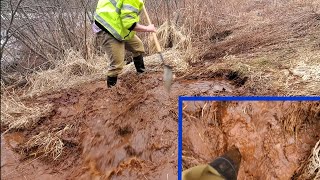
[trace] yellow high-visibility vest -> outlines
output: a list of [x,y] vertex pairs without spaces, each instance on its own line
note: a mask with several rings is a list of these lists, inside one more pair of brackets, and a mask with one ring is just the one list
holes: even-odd
[[97,21],[114,36],[117,40],[122,41],[131,39],[135,35],[135,31],[130,31],[129,29],[134,23],[138,23],[140,19],[139,15],[144,5],[143,0],[99,0],[97,6],[94,16],[94,19]]

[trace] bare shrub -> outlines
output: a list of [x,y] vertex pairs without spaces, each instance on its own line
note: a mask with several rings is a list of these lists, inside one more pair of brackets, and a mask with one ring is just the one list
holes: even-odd
[[[92,13],[94,2],[85,0],[77,1],[47,1],[33,0],[28,2],[24,0],[14,1],[16,0],[5,0],[0,2],[2,6],[1,23],[1,28],[3,31],[1,38],[1,63],[1,71],[7,73],[14,72],[18,72],[26,76],[29,73],[40,69],[47,69],[51,67],[50,61],[52,58],[59,59],[63,56],[65,51],[71,48],[80,51],[86,59],[88,56],[89,36],[90,22],[92,19]],[[6,82],[10,84],[11,82]]]

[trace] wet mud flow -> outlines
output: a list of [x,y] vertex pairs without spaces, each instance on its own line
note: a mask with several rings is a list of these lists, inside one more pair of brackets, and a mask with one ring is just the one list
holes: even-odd
[[[30,131],[25,131],[18,133],[19,139],[12,141],[12,132],[2,136],[1,155],[5,158],[1,165],[1,179],[57,179],[57,177],[64,179],[175,179],[177,175],[177,123],[178,95],[213,95],[217,93],[224,94],[236,93],[239,88],[235,86],[228,80],[209,78],[202,80],[194,80],[190,78],[186,80],[177,80],[172,87],[169,95],[164,88],[161,73],[151,73],[139,76],[133,73],[120,78],[117,88],[107,89],[104,81],[84,84],[77,88],[40,96],[35,99],[26,99],[30,103],[36,102],[41,103],[50,102],[54,104],[54,109],[50,116],[43,119],[39,126]],[[50,132],[54,129],[62,129],[69,126],[71,130],[60,137],[64,143],[64,148],[61,157],[56,160],[36,154],[34,150],[20,148],[22,143],[29,137],[44,131]],[[12,142],[17,147],[10,147]]]
[[[196,165],[213,161],[215,157],[223,154],[234,145],[239,148],[242,155],[242,162],[239,172],[238,179],[290,179],[295,176],[296,171],[308,157],[312,148],[320,138],[319,103],[301,104],[300,102],[184,102],[183,126],[184,130],[183,135],[183,168],[189,168]],[[303,118],[303,122],[298,120]],[[312,110],[315,108],[318,112]]]

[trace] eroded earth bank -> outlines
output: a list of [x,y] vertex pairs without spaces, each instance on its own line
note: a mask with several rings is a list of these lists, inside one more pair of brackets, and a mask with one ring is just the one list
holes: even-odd
[[311,150],[320,138],[320,131],[319,102],[246,102],[184,102],[183,125],[183,167],[188,168],[199,164],[208,163],[214,160],[217,156],[221,155],[234,145],[239,148],[242,155],[242,161],[237,179],[305,179],[300,177],[301,173],[301,165],[306,163]]

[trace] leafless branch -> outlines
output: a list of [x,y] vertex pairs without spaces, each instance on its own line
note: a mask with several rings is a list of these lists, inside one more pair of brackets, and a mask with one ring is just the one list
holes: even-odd
[[16,6],[15,7],[12,5],[12,1],[10,0],[9,3],[11,12],[10,12],[11,14],[10,21],[5,31],[5,38],[3,43],[1,43],[0,56],[0,60],[2,60],[3,52],[3,51],[11,36],[12,35],[9,35],[14,21],[15,17],[20,5],[21,4],[23,0],[19,0]]

